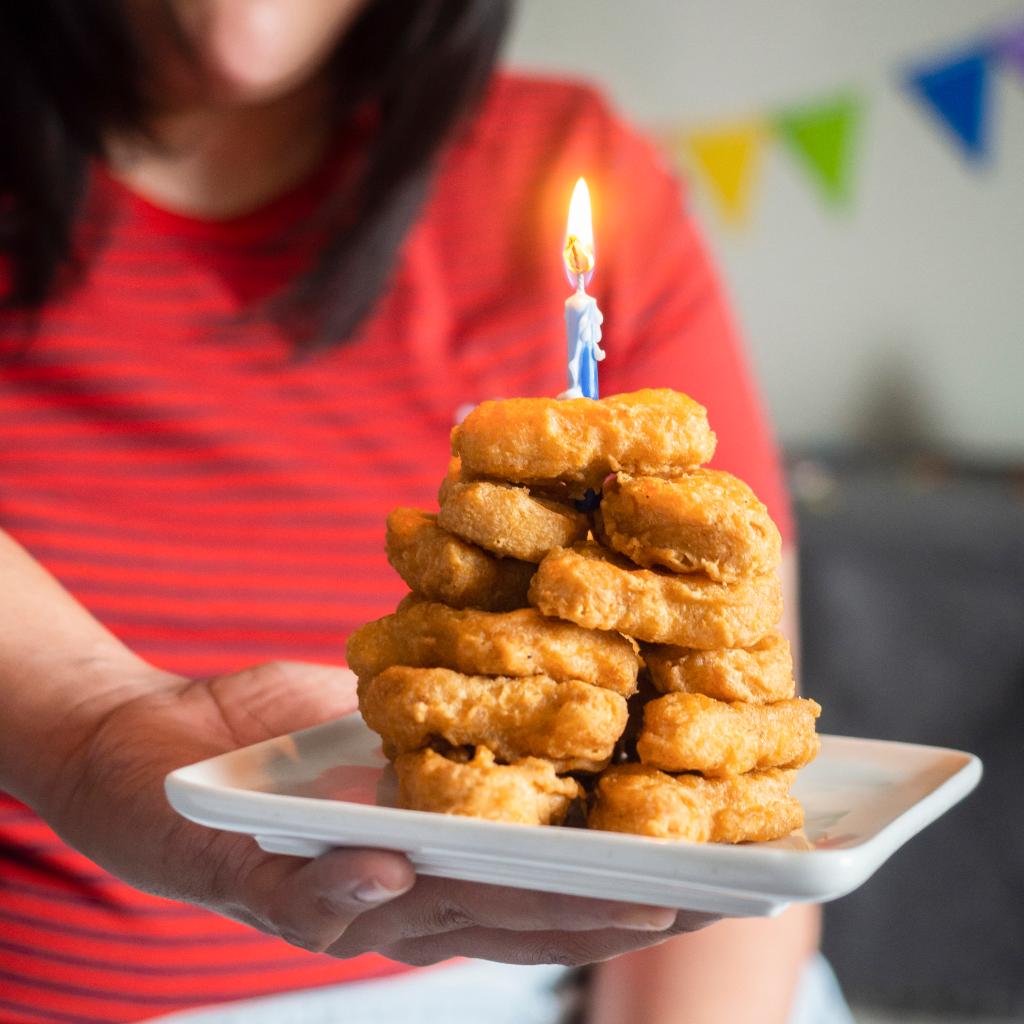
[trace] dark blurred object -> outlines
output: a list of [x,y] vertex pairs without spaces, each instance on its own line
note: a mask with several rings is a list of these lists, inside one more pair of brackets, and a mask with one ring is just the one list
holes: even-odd
[[793,460],[790,472],[800,529],[804,691],[822,703],[821,731],[952,747],[975,752],[984,761],[984,777],[976,792],[903,848],[862,889],[827,907],[824,947],[851,1002],[867,1007],[1012,1016],[1024,1014],[1024,564],[1024,474],[988,471],[926,458],[882,464],[877,459],[828,457]]

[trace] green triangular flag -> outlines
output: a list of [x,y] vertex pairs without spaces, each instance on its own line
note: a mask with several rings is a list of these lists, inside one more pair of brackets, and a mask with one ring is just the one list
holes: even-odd
[[852,149],[863,105],[860,98],[850,93],[819,102],[787,108],[779,112],[773,119],[774,127],[782,139],[819,186],[826,200],[837,205],[842,205],[849,199],[851,188]]

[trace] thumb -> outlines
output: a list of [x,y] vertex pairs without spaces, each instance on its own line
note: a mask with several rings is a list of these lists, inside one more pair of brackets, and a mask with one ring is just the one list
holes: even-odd
[[292,944],[313,952],[323,952],[337,940],[356,917],[407,892],[416,882],[414,869],[406,857],[391,851],[364,849],[334,849],[309,862],[286,856],[267,855],[246,873],[240,881],[239,892],[242,904],[231,909],[236,915]]
[[274,661],[211,680],[208,686],[218,701],[221,711],[239,737],[248,743],[300,730],[351,713],[357,706],[355,675],[346,668],[321,664],[286,661]]

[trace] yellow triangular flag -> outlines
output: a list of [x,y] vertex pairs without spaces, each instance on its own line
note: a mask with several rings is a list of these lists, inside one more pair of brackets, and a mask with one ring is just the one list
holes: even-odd
[[703,131],[689,133],[685,140],[687,150],[698,170],[709,186],[714,201],[724,219],[733,224],[741,224],[747,220],[754,179],[757,173],[762,145],[768,135],[768,126],[760,119],[715,126]]

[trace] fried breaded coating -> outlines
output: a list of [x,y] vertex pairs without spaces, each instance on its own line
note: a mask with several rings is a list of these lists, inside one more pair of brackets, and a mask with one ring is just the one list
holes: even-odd
[[815,721],[822,709],[814,700],[796,698],[765,705],[720,702],[701,694],[673,693],[652,701],[645,706],[643,729],[637,741],[637,754],[643,764],[670,772],[695,771],[714,777],[734,776],[757,769],[772,768],[798,768],[810,762],[818,752],[820,741],[815,731]]
[[[534,497],[548,499],[562,505],[572,505],[580,490],[558,480],[533,483],[527,488]],[[451,489],[454,485],[485,479],[464,469],[460,458],[456,455],[450,458],[447,472],[438,490],[438,501],[439,507],[444,504]],[[506,481],[491,480],[492,483],[501,483]]]
[[444,504],[451,489],[455,485],[468,480],[462,475],[461,462],[459,456],[452,456],[449,461],[448,469],[438,491],[438,502],[439,506]]
[[720,701],[742,701],[759,704],[769,703],[793,697],[795,690],[791,649],[788,641],[779,631],[772,631],[749,648],[725,648],[704,651],[675,646],[644,645],[642,653],[654,685],[661,693],[680,692],[700,693]]
[[347,663],[361,680],[368,680],[392,665],[447,668],[470,675],[530,676],[545,675],[559,681],[577,679],[629,696],[635,691],[640,659],[630,641],[616,633],[587,630],[566,621],[544,617],[533,607],[504,613],[454,609],[439,603],[405,599],[396,612],[363,626],[351,636],[346,647]]
[[428,599],[443,602],[458,608],[472,607],[492,611],[506,611],[527,606],[526,596],[535,565],[514,559],[500,559],[449,533],[437,525],[435,515],[411,508],[397,508],[388,516],[386,548],[389,562],[414,592]]
[[499,556],[537,563],[553,548],[567,546],[587,536],[590,524],[587,516],[568,505],[532,495],[527,488],[493,481],[446,482],[437,522],[440,527]]
[[705,409],[687,396],[669,389],[647,389],[596,400],[584,399],[521,398],[482,402],[452,431],[452,453],[461,456],[463,472],[526,484],[539,484],[560,481],[571,484],[580,492],[587,487],[597,490],[608,473],[619,471],[648,475],[675,475],[708,461],[714,453],[715,437],[708,424]]
[[559,777],[549,762],[536,758],[523,758],[509,765],[496,764],[493,752],[484,747],[477,747],[472,760],[460,762],[429,749],[400,755],[394,763],[399,785],[399,804],[409,809],[467,816],[491,820],[536,825],[558,824],[564,819],[572,801],[582,796],[582,787],[573,779]]
[[587,628],[614,630],[644,641],[704,649],[751,646],[778,624],[782,609],[781,582],[775,573],[746,578],[726,584],[698,574],[680,575],[634,567],[591,541],[552,552],[540,563],[530,587],[528,600],[544,614],[567,619]]
[[633,764],[610,767],[602,774],[597,784],[594,805],[588,817],[590,828],[701,842],[734,843],[767,841],[783,837],[803,825],[803,810],[798,800],[788,794],[796,771],[772,769],[754,772],[728,779],[707,779],[697,775],[672,776],[652,768]]
[[385,755],[391,758],[400,753],[421,749],[439,737],[452,746],[486,746],[503,762],[531,756],[550,760],[558,771],[582,770],[595,771],[606,766],[627,719],[626,699],[613,692],[576,680],[558,682],[545,676],[511,678],[467,675],[440,668],[426,669],[396,666],[387,669],[361,688],[359,704],[366,724],[383,738]]
[[605,482],[602,501],[595,519],[595,528],[603,543],[647,568],[662,567],[681,573],[702,572],[715,580],[733,580],[744,575],[758,575],[777,571],[781,558],[781,537],[766,508],[746,484],[726,472],[709,469],[695,469],[672,479],[621,474]]

